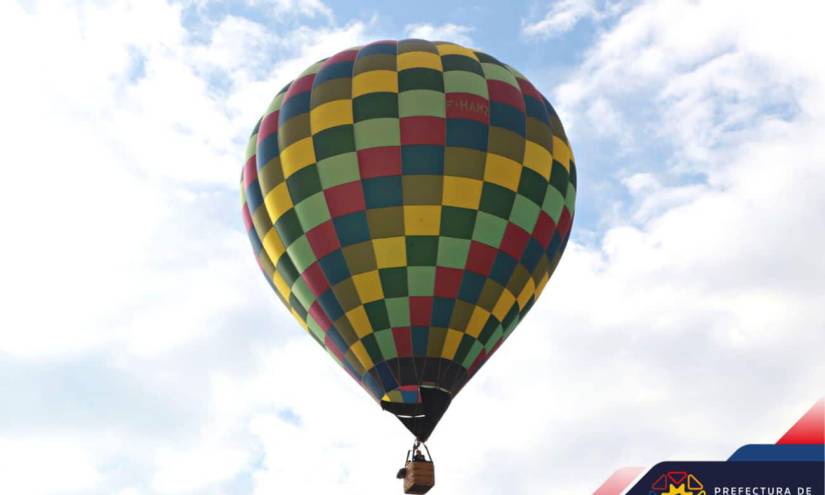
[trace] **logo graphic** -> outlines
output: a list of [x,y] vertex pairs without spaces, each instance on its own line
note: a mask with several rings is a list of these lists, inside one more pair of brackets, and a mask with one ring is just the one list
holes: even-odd
[[692,474],[682,471],[670,471],[658,477],[651,487],[650,495],[707,495],[704,486],[700,480]]

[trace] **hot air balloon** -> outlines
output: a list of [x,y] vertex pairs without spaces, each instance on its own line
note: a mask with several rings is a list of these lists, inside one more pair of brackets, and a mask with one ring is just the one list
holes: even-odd
[[260,268],[277,295],[307,332],[349,373],[382,408],[396,416],[420,443],[426,441],[456,395],[516,328],[544,289],[565,248],[573,222],[577,172],[567,138],[554,108],[522,74],[488,54],[452,43],[409,39],[377,42],[342,51],[309,67],[276,95],[250,136],[241,181],[243,219]]

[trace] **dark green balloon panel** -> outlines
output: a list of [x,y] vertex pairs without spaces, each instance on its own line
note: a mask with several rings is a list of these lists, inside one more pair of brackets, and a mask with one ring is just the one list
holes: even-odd
[[397,415],[419,439],[426,440],[452,399],[525,317],[552,275],[569,237],[574,214],[576,171],[573,156],[559,118],[547,100],[519,72],[488,55],[451,43],[406,40],[378,42],[338,53],[310,67],[277,94],[250,136],[241,182],[244,220],[259,264],[272,288],[309,334],[383,407]]

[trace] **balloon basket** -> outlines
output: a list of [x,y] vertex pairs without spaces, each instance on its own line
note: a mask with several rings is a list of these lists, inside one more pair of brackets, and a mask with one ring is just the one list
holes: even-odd
[[434,485],[434,464],[430,461],[411,461],[406,464],[406,473],[404,481],[404,492],[407,494],[423,494],[428,492]]
[[[404,467],[398,472],[398,478],[403,478],[404,494],[425,494],[435,485],[434,474],[434,463],[427,447],[416,439],[412,449],[408,451]],[[426,458],[420,451],[420,446],[423,446],[427,454]]]

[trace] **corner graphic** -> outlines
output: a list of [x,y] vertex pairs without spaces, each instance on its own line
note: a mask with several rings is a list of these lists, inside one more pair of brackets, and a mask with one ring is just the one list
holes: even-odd
[[670,461],[660,462],[647,471],[638,467],[628,467],[620,469],[611,476],[595,491],[593,495],[825,495],[825,399],[820,399],[780,439],[776,444],[747,444],[736,450],[726,461]]

